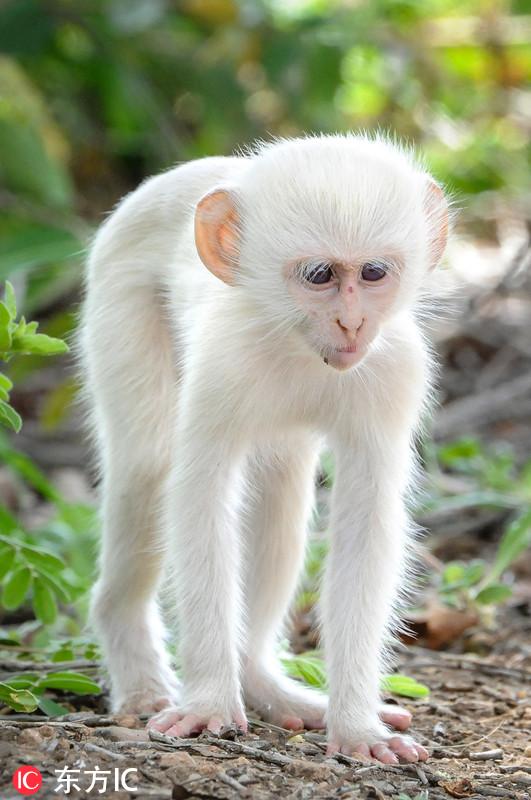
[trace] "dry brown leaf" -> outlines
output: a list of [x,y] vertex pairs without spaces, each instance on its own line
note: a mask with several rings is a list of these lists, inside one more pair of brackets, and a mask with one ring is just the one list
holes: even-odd
[[454,781],[439,782],[439,785],[447,791],[452,797],[459,798],[466,798],[471,796],[475,793],[471,781],[467,778],[461,778],[460,780]]

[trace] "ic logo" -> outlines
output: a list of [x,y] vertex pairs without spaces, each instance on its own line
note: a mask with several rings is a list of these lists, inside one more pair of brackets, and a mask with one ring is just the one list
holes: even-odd
[[32,795],[37,793],[42,784],[42,775],[36,767],[32,766],[21,766],[14,772],[12,780],[13,785],[17,792],[23,795]]

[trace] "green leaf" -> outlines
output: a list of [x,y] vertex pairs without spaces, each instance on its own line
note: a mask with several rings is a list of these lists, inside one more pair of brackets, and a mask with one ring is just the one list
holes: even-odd
[[0,580],[4,579],[3,578],[11,569],[15,560],[17,550],[13,547],[13,548],[2,549],[0,552]]
[[465,567],[465,573],[463,577],[463,581],[467,587],[475,586],[482,578],[485,572],[486,563],[482,561],[477,561]]
[[59,671],[54,673],[50,673],[41,679],[38,684],[38,689],[55,689],[74,693],[82,695],[87,694],[98,694],[102,691],[100,687],[95,681],[84,675],[76,672],[64,671]]
[[6,680],[6,684],[12,688],[17,690],[22,689],[32,689],[39,679],[39,673],[24,672]]
[[439,450],[439,458],[442,464],[449,467],[454,467],[459,465],[463,462],[471,461],[478,458],[481,454],[481,445],[477,440],[469,438],[464,438],[455,442],[442,446]]
[[3,586],[2,600],[2,604],[6,609],[11,610],[18,608],[24,600],[29,590],[32,579],[32,575],[30,569],[25,566],[16,569],[9,574]]
[[29,546],[30,545],[22,545],[20,549],[22,553],[29,563],[34,565],[38,569],[43,569],[52,573],[59,572],[65,569],[65,563],[58,557],[41,549]]
[[49,573],[41,567],[39,569],[39,576],[48,586],[51,591],[65,604],[71,603],[75,597],[76,593],[76,588],[67,583],[64,578],[56,574]]
[[65,645],[54,652],[51,658],[51,662],[66,662],[71,661],[75,659],[75,653],[73,648]]
[[0,302],[0,352],[5,352],[10,350],[12,343],[11,324],[11,317],[9,311],[4,303]]
[[531,510],[524,513],[510,524],[503,536],[500,542],[493,567],[489,574],[489,578],[492,580],[498,579],[527,547],[531,545]]
[[0,374],[0,387],[6,391],[8,392],[12,389],[13,385],[12,381],[5,375],[1,373]]
[[69,347],[63,340],[43,334],[36,333],[30,334],[26,333],[14,338],[12,348],[14,352],[21,352],[29,354],[46,356],[62,354],[69,351]]
[[10,707],[18,712],[23,712],[32,713],[37,708],[38,704],[37,699],[33,693],[27,690],[13,690],[8,684],[0,683],[0,702]]
[[475,597],[476,602],[482,605],[496,605],[502,603],[512,595],[512,588],[504,584],[491,584],[480,591]]
[[43,624],[51,624],[57,619],[57,605],[54,593],[47,582],[42,579],[43,578],[39,576],[34,579],[32,605],[36,618],[40,620]]
[[4,302],[12,320],[16,318],[17,313],[17,309],[15,292],[13,286],[10,281],[6,281],[5,286],[5,291]]
[[0,400],[0,423],[18,433],[22,426],[22,420],[19,414],[7,403],[3,400]]
[[9,545],[13,544],[11,536],[13,531],[21,529],[20,528],[18,521],[4,506],[0,505],[0,532],[3,534],[8,534],[10,539],[8,543]]
[[401,674],[395,674],[382,677],[382,689],[397,695],[412,698],[420,698],[428,696],[430,691],[428,687],[419,683],[412,678]]
[[38,697],[38,706],[46,715],[51,717],[60,716],[70,713],[70,710],[64,706],[49,698],[45,697]]
[[293,656],[282,659],[282,662],[287,672],[293,677],[304,680],[307,684],[319,688],[325,688],[327,682],[326,677],[326,673],[323,660],[315,655],[307,654],[302,654],[297,656]]
[[450,562],[445,568],[442,574],[442,583],[446,586],[453,585],[462,581],[464,577],[465,573],[464,565],[458,562]]

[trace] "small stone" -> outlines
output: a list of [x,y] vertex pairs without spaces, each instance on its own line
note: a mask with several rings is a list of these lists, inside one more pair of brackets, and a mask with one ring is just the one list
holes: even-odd
[[34,746],[39,747],[42,743],[42,738],[40,732],[35,728],[25,728],[19,735],[17,740],[18,744],[29,746]]
[[187,752],[169,752],[161,754],[159,761],[159,765],[163,768],[167,768],[177,766],[185,767],[189,770],[195,770],[195,763],[192,757]]
[[528,758],[531,758],[531,745],[527,745],[524,751],[524,756]]
[[285,772],[294,776],[318,782],[326,781],[332,773],[330,766],[326,764],[321,764],[301,759],[295,759],[285,768]]
[[148,732],[145,728],[139,729],[131,729],[130,727],[122,726],[110,726],[107,728],[103,728],[98,731],[103,737],[113,741],[132,741],[136,742],[143,741],[149,741],[149,736]]
[[129,715],[117,716],[115,718],[117,725],[122,727],[129,728],[138,728],[144,725],[137,716],[130,714]]
[[42,738],[54,738],[56,735],[56,730],[51,726],[47,725],[43,725],[39,727],[39,732]]
[[511,774],[511,781],[520,785],[531,786],[531,775],[522,771]]

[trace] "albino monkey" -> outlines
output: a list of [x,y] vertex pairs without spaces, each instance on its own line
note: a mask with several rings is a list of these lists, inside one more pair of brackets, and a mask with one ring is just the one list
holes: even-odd
[[[404,583],[410,526],[404,502],[414,471],[413,441],[430,383],[430,358],[415,316],[431,271],[443,256],[449,215],[443,192],[409,154],[390,142],[349,135],[287,140],[259,146],[248,156],[200,159],[150,179],[120,204],[98,233],[90,257],[82,333],[84,368],[101,456],[103,532],[101,573],[93,594],[92,613],[111,678],[112,706],[115,711],[155,712],[148,725],[169,735],[180,736],[233,724],[246,729],[245,706],[283,727],[327,727],[329,752],[360,753],[387,763],[424,760],[428,752],[410,737],[390,730],[408,728],[409,712],[381,702],[380,682],[398,594]],[[330,524],[331,544],[322,593],[322,630],[329,680],[329,697],[289,680],[277,662],[277,644],[303,561],[317,456],[323,439],[334,452],[337,466]],[[164,559],[178,623],[181,683],[171,671],[156,600]]]

